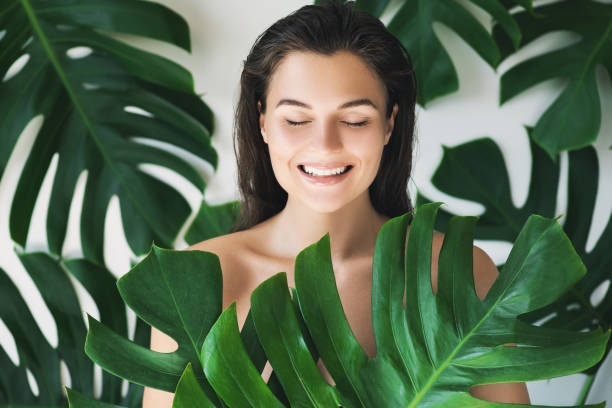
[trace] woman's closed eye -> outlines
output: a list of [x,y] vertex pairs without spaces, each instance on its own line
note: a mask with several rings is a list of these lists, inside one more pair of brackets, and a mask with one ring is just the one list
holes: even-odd
[[[369,121],[354,122],[342,121],[342,123],[343,123],[350,127],[358,127],[365,126],[368,122]],[[304,124],[310,122],[308,121],[302,121],[298,122],[289,120],[287,118],[286,122],[291,126],[300,126]]]

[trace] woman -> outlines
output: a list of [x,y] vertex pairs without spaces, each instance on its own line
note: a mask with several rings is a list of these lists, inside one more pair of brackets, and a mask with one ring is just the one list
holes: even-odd
[[[235,143],[238,165],[238,182],[243,199],[241,215],[232,233],[196,244],[188,249],[214,252],[220,257],[223,274],[223,309],[236,300],[239,325],[243,324],[249,309],[250,293],[263,281],[279,271],[287,271],[288,285],[294,287],[293,266],[297,253],[329,232],[333,264],[339,292],[349,323],[357,339],[371,358],[376,354],[370,307],[372,259],[376,236],[383,223],[412,209],[407,192],[407,183],[411,170],[416,85],[409,57],[400,42],[374,16],[352,9],[352,4],[325,3],[314,6],[306,6],[275,23],[258,38],[245,62],[241,80],[241,91],[236,113]],[[472,387],[472,394],[479,398],[501,402],[530,403],[524,382]],[[495,265],[483,251],[474,246],[474,272],[477,294],[483,299],[498,274]],[[143,408],[171,407],[172,394],[146,388]],[[150,348],[164,352],[174,351],[176,342],[153,328]],[[437,290],[437,260],[444,235],[436,233],[433,238],[432,289]],[[329,383],[334,383],[319,359],[318,368]],[[267,380],[271,371],[268,363],[262,375]]]

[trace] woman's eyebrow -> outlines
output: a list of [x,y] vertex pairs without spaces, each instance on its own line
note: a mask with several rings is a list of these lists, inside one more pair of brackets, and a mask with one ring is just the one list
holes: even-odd
[[[370,106],[377,110],[378,110],[377,106],[368,98],[363,98],[344,103],[340,105],[337,109],[343,109],[351,107],[359,106],[363,105]],[[284,98],[279,101],[276,106],[275,109],[282,105],[289,105],[307,108],[308,109],[312,109],[312,107],[304,102],[298,101],[294,99],[290,99]]]

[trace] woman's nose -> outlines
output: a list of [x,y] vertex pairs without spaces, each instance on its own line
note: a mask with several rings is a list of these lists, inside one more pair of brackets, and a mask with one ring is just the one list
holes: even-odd
[[337,127],[333,122],[329,121],[329,122],[322,123],[320,127],[316,130],[312,137],[312,146],[318,150],[329,151],[334,151],[341,150],[343,146],[340,131]]

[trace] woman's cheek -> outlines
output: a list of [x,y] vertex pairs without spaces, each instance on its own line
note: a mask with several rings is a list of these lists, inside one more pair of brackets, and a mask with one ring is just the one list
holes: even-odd
[[268,142],[268,147],[271,157],[276,156],[277,160],[280,161],[290,162],[293,157],[301,150],[302,150],[307,142],[307,139],[302,135],[301,137],[293,132],[282,132],[282,131],[273,135]]

